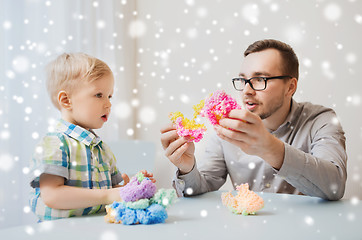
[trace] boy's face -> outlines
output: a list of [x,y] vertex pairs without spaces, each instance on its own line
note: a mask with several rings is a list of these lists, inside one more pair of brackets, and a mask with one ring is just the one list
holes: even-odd
[[102,127],[104,123],[108,120],[110,113],[112,104],[111,104],[110,100],[113,94],[114,84],[114,79],[112,74],[107,74],[101,78],[92,82],[82,81],[73,91],[70,97],[70,101],[71,107],[67,115],[68,116],[66,120],[71,123],[78,125],[88,130],[91,129],[98,129]]

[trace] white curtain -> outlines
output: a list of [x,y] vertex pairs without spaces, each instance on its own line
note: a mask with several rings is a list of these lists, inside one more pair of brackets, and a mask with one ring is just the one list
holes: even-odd
[[97,132],[104,138],[109,140],[130,139],[135,136],[127,133],[126,129],[134,129],[134,115],[128,101],[134,94],[135,83],[134,78],[135,67],[133,54],[135,47],[134,40],[128,34],[127,26],[134,16],[134,5],[132,1],[126,4],[122,1],[94,1],[72,0],[47,1],[33,0],[22,1],[18,0],[1,0],[0,9],[0,69],[0,201],[0,228],[21,224],[34,221],[33,213],[29,213],[27,198],[29,190],[28,177],[28,165],[36,144],[56,119],[60,117],[59,112],[52,106],[45,88],[45,77],[44,68],[47,63],[63,52],[84,52],[103,60],[112,68],[115,77],[116,89],[114,96],[113,114],[105,128]]

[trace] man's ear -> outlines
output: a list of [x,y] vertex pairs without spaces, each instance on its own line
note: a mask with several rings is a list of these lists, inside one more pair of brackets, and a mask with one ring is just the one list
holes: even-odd
[[291,78],[289,81],[289,86],[288,90],[287,95],[293,96],[296,91],[298,82],[299,81],[295,78]]
[[58,93],[58,102],[61,108],[69,110],[71,110],[72,106],[71,108],[71,102],[70,97],[68,93],[65,91],[63,90]]

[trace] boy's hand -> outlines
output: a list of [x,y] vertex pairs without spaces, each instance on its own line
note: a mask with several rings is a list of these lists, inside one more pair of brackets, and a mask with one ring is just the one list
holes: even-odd
[[120,189],[118,188],[113,188],[111,189],[107,189],[107,195],[106,202],[104,203],[108,204],[112,204],[115,201],[119,202],[123,200],[122,199],[120,195]]
[[154,183],[157,181],[153,178],[153,174],[152,173],[148,173],[147,170],[141,170],[140,172],[146,177],[147,177]]
[[122,176],[123,180],[123,184],[119,186],[122,187],[126,185],[130,182],[130,180],[127,174],[123,173]]

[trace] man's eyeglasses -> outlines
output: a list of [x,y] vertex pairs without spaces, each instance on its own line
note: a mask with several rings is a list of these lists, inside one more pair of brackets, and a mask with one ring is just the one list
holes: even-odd
[[276,79],[293,78],[290,76],[277,76],[273,77],[253,77],[249,79],[241,78],[233,78],[232,80],[234,88],[239,91],[243,91],[247,84],[248,82],[249,84],[253,90],[258,91],[265,90],[267,86],[267,81],[272,79]]

